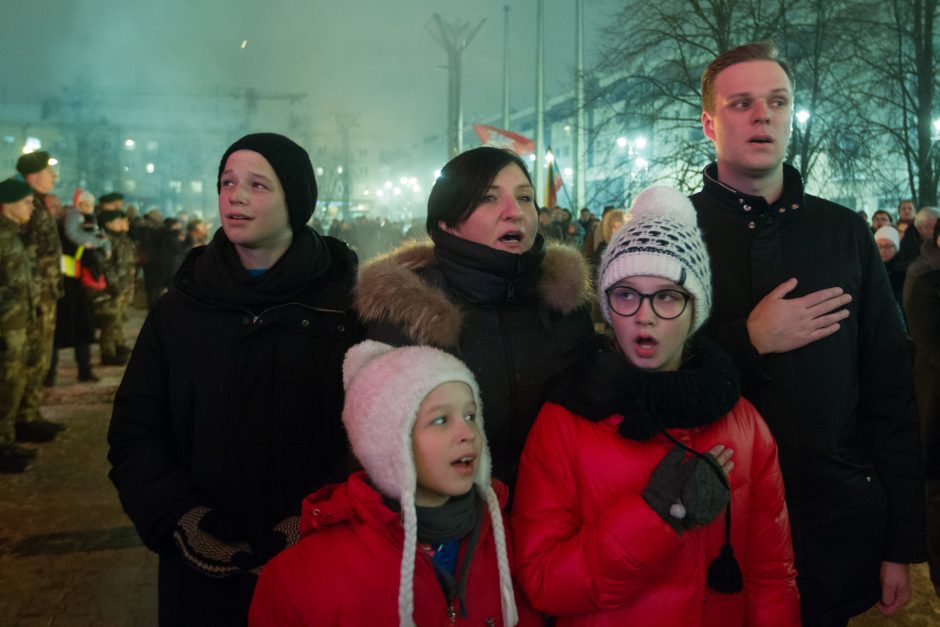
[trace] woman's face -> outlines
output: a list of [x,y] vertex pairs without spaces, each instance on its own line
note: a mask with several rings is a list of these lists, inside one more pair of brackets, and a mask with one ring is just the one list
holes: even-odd
[[511,163],[501,169],[486,192],[483,200],[472,212],[469,216],[454,227],[449,227],[443,221],[438,224],[442,230],[451,234],[495,249],[518,254],[525,252],[532,247],[537,233],[537,211],[535,203],[535,192],[528,178],[518,165]]
[[284,193],[280,181],[268,161],[259,153],[248,150],[239,150],[229,155],[220,178],[219,210],[221,223],[227,237],[238,249],[261,250],[286,250],[291,240],[292,235]]
[[[649,298],[644,298],[637,312],[630,316],[622,316],[611,310],[611,323],[619,348],[628,361],[638,368],[655,371],[677,371],[681,365],[684,346],[690,332],[693,315],[694,302],[689,302],[680,316],[673,319],[662,319],[654,312]],[[632,276],[617,282],[614,286],[624,286],[644,294],[653,294],[662,290],[684,291],[675,282],[661,277],[653,276]]]

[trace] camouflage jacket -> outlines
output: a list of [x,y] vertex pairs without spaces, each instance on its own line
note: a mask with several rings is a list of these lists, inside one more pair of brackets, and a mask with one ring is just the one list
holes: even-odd
[[21,227],[4,216],[0,216],[0,331],[26,328],[34,317],[39,301],[39,294],[33,282],[27,249],[20,236]]
[[39,296],[42,301],[55,303],[64,293],[61,266],[62,247],[57,224],[39,196],[33,195],[34,211],[24,233],[24,238],[30,258],[32,274],[38,287]]
[[108,292],[113,296],[132,293],[134,288],[137,268],[137,250],[136,246],[127,233],[106,232],[111,243],[111,256],[105,263],[104,271]]

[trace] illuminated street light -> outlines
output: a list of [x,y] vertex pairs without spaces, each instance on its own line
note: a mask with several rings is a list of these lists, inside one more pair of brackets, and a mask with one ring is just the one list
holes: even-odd
[[434,172],[433,176],[435,180],[440,178],[441,174],[441,170],[440,169],[436,169]]
[[645,159],[641,157],[635,159],[634,163],[637,168],[642,170],[647,168],[649,166],[649,162]]
[[940,136],[940,118],[933,120],[933,126],[938,136],[939,134]]
[[36,151],[40,150],[42,148],[40,140],[34,137],[27,137],[26,141],[22,150],[23,154],[29,154]]
[[339,166],[337,166],[336,170],[337,174],[343,174],[344,170],[343,166],[341,165]]
[[145,166],[145,171],[149,174],[150,174],[154,173],[155,169],[155,167],[153,163],[147,163]]
[[643,150],[647,145],[647,139],[642,136],[638,136],[634,142],[634,146],[639,150]]
[[619,148],[624,148],[627,146],[628,142],[627,138],[622,136],[621,136],[617,138],[616,142]]
[[546,166],[547,166],[555,161],[554,153],[548,152],[547,151],[545,160],[546,162]]
[[535,154],[530,153],[528,156],[528,157],[531,162],[535,162],[536,158]]
[[315,170],[317,176],[322,176],[324,173],[324,168],[320,166],[317,166]]
[[565,176],[570,178],[573,174],[573,169],[570,167],[565,167],[563,171]]
[[136,146],[135,140],[131,139],[126,139],[124,143],[125,148],[129,150],[134,150]]
[[385,189],[391,189],[393,185],[391,181],[385,181],[384,185],[383,185]]
[[805,126],[806,123],[810,116],[810,114],[806,109],[801,109],[796,112],[795,116],[798,122],[801,126]]

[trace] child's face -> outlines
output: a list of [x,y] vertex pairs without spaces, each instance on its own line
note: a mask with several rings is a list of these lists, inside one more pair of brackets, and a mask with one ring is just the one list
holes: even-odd
[[450,497],[466,494],[473,486],[482,450],[482,439],[476,417],[477,410],[470,387],[462,382],[453,381],[439,385],[425,397],[418,411],[412,437],[417,483],[415,499],[416,506],[435,507],[445,504]]
[[[611,322],[619,347],[630,363],[639,368],[656,371],[677,371],[681,365],[683,349],[691,327],[694,303],[690,300],[681,315],[673,319],[663,319],[655,313],[649,298],[643,298],[638,310],[632,316],[621,316],[611,309]],[[671,280],[654,276],[632,276],[615,283],[609,298],[616,298],[618,285],[645,294],[653,294],[662,290],[673,290],[684,293],[681,287]],[[661,305],[657,301],[657,306],[663,314],[670,305],[665,302]],[[667,293],[660,297],[665,301],[671,296]],[[635,295],[630,293],[624,298],[631,298]]]

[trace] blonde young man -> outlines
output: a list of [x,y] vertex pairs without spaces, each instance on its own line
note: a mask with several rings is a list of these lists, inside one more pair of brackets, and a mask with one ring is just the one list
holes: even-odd
[[799,172],[783,162],[791,132],[794,95],[789,66],[777,58],[772,43],[748,44],[721,54],[702,75],[703,131],[714,142],[717,160],[704,169],[704,188],[692,197],[711,258],[714,292],[712,317],[704,330],[733,355],[741,375],[743,395],[756,405],[777,438],[791,521],[804,626],[842,626],[875,603],[884,614],[895,614],[910,598],[908,564],[925,559],[919,438],[909,359],[889,281],[869,229],[854,211],[805,193]]

